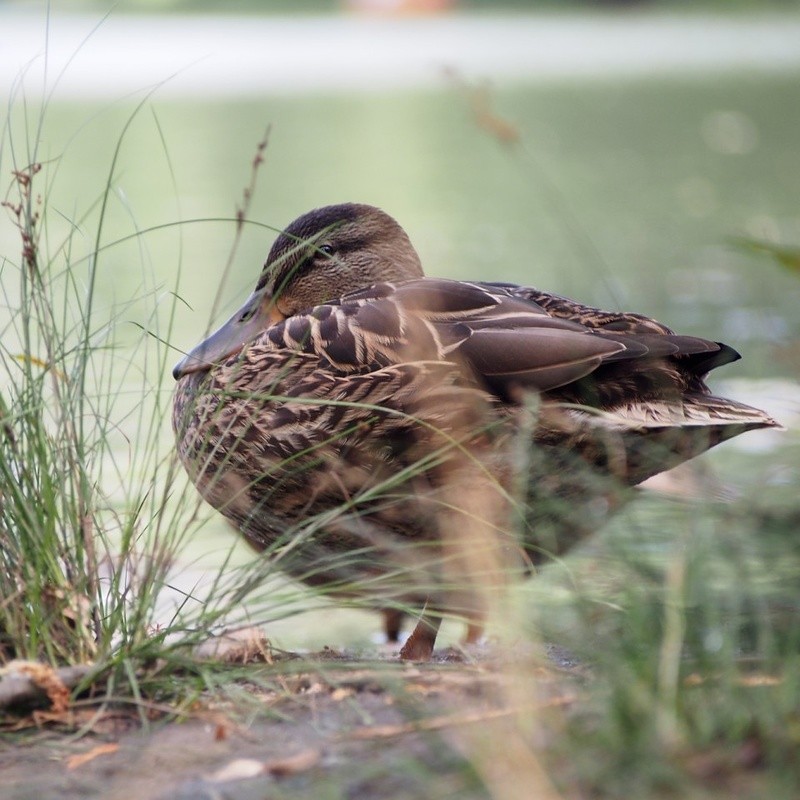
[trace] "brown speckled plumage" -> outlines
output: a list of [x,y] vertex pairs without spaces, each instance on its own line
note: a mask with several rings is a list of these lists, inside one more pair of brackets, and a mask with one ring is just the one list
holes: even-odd
[[[479,616],[481,602],[442,584],[442,562],[460,562],[451,547],[476,520],[497,540],[504,563],[538,561],[542,552],[559,554],[598,525],[622,487],[634,485],[744,431],[776,424],[762,411],[712,396],[703,381],[706,372],[739,357],[724,344],[676,334],[656,321],[635,314],[606,312],[527,287],[424,278],[416,253],[398,223],[376,208],[349,204],[314,210],[291,224],[273,245],[252,297],[223,328],[178,364],[174,417],[180,459],[205,499],[237,525],[254,548],[269,551],[283,569],[304,581],[342,595],[373,596],[376,607],[398,602]],[[404,655],[424,658],[432,648],[436,624],[429,615],[421,622]]]

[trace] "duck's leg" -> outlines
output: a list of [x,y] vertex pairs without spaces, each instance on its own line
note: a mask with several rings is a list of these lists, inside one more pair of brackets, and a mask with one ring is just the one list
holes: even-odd
[[427,661],[431,658],[436,638],[441,622],[441,613],[433,612],[426,606],[415,628],[400,651],[400,659],[406,661]]
[[468,619],[466,633],[463,640],[463,645],[472,645],[478,643],[484,632],[484,620],[483,615],[478,614]]
[[388,643],[397,643],[400,636],[404,614],[400,609],[385,608],[381,610],[384,622],[384,632]]

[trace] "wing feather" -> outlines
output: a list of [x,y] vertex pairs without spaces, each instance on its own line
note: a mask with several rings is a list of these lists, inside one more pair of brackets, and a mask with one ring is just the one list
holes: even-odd
[[541,391],[547,391],[577,380],[593,372],[604,358],[626,349],[622,343],[570,330],[557,330],[546,328],[524,328],[515,330],[483,329],[476,331],[458,348],[458,352],[469,364],[477,374],[493,384],[509,381]]
[[[517,387],[551,393],[570,402],[597,402],[602,407],[616,407],[628,393],[649,400],[658,393],[671,396],[692,387],[694,392],[708,392],[701,379],[711,369],[739,358],[737,352],[725,345],[697,337],[678,335],[655,320],[633,314],[602,311],[527,287],[426,278],[396,283],[379,283],[292,317],[271,329],[269,338],[274,344],[314,354],[342,373],[368,372],[391,365],[425,360],[453,362],[504,399],[512,398]],[[591,390],[582,379],[592,376]]]

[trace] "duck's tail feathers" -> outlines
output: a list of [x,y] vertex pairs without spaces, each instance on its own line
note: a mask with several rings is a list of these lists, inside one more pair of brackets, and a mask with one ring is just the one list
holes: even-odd
[[[762,428],[783,428],[780,424],[764,411],[735,401],[706,394],[686,394],[677,402],[658,400],[640,400],[628,403],[608,412],[595,412],[595,424],[619,430],[640,430],[663,428],[730,428],[723,440],[747,431]],[[577,409],[572,412],[577,417],[586,418],[588,409]]]
[[618,476],[625,484],[635,485],[656,474],[671,468],[747,431],[763,428],[779,428],[783,427],[764,411],[727,399],[699,393],[684,395],[679,402],[653,401],[637,401],[610,411],[600,411],[584,408],[571,408],[568,413],[577,427],[574,433],[575,448],[586,450],[584,459],[602,465],[605,471]]
[[683,407],[687,417],[687,424],[696,424],[712,426],[732,426],[740,429],[730,435],[736,435],[741,432],[763,428],[784,428],[781,424],[764,411],[729,399],[717,397],[713,395],[690,395],[684,397]]
[[[658,473],[671,468],[745,432],[763,428],[779,428],[783,427],[765,412],[741,403],[709,395],[690,395],[684,397],[680,407],[663,405],[660,409],[652,404],[637,404],[626,409],[624,420],[617,430],[622,439],[626,455],[626,465],[622,474],[629,485],[634,485]],[[642,415],[638,419],[634,411]]]

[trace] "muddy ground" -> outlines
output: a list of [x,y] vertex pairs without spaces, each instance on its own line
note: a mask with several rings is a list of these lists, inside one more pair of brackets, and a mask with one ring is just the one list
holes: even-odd
[[[252,664],[253,680],[225,686],[217,697],[201,696],[178,721],[151,710],[152,721],[143,727],[128,707],[109,708],[96,718],[81,718],[93,731],[79,735],[40,717],[41,727],[5,733],[0,758],[0,796],[6,800],[33,800],[102,798],[106,800],[252,800],[270,798],[487,798],[498,767],[497,744],[515,718],[515,702],[530,703],[532,694],[521,700],[509,691],[507,667],[487,652],[467,658],[445,651],[430,665],[401,665],[388,658],[351,660],[347,655],[328,651],[301,659],[276,682],[269,666]],[[536,686],[535,705],[558,709],[573,702],[581,670],[558,652],[529,663]]]

